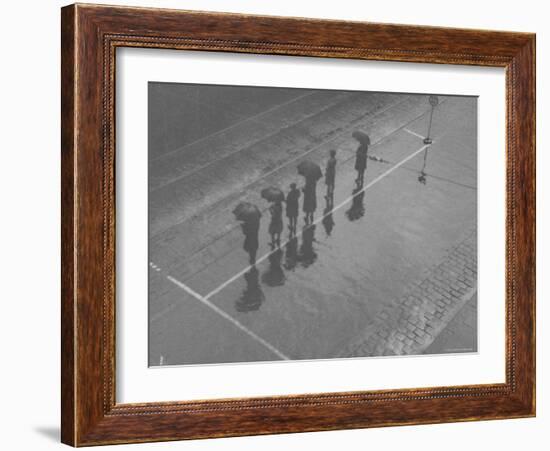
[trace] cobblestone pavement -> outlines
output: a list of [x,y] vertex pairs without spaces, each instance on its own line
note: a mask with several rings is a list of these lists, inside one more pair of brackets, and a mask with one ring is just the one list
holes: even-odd
[[[477,253],[476,232],[472,229],[463,241],[450,249],[441,263],[429,269],[425,276],[406,290],[406,294],[378,313],[373,323],[349,346],[340,353],[341,357],[421,354],[427,351],[434,341],[447,327],[459,321],[475,331],[477,279]],[[459,330],[462,334],[464,329],[460,323],[461,328],[451,328],[448,333]],[[454,352],[450,348],[443,352]],[[457,352],[464,352],[464,350],[453,349]],[[445,346],[442,342],[439,346]]]

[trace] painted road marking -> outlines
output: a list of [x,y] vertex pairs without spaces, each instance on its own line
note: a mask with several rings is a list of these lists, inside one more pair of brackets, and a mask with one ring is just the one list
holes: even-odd
[[248,117],[237,122],[223,129],[217,131],[209,135],[200,138],[174,150],[159,156],[150,160],[150,162],[154,162],[179,152],[183,150],[188,147],[198,143],[206,139],[217,135],[233,128],[239,125],[248,121],[253,121],[253,119],[260,117],[281,107],[288,105],[305,97],[315,94],[316,93],[308,93],[290,100],[281,104],[275,106],[269,109],[255,115]]
[[201,295],[186,285],[169,275],[165,277],[171,282],[188,293],[218,314],[230,322],[245,333],[268,349],[283,360],[290,360],[290,358],[276,348],[271,344],[256,334],[241,323]]
[[[265,174],[261,177],[243,187],[242,190],[246,189],[253,185],[258,183],[279,170],[282,169],[291,164],[298,159],[316,150],[320,147],[327,144],[350,130],[347,129],[326,141],[314,147],[308,151]],[[412,119],[404,125],[398,128],[374,142],[370,146],[371,149],[385,141],[388,137],[392,136],[402,130],[409,124],[414,122],[428,113],[428,111],[424,111],[424,112]],[[235,221],[232,226],[228,227],[227,231],[214,240],[210,242],[191,254],[190,259],[194,256],[216,241],[223,238],[234,229],[238,227],[238,221]],[[405,102],[404,100],[391,105],[390,105],[376,113],[371,119],[398,105]],[[343,161],[342,164],[346,163],[354,158],[352,155],[351,157]],[[179,225],[186,222],[192,218],[188,218],[181,222],[174,224]],[[200,271],[204,270],[207,267],[202,267]],[[378,160],[381,162],[386,162],[382,160]],[[444,100],[440,103],[443,104]],[[374,122],[375,125],[378,122]],[[159,233],[164,233],[164,231]]]
[[[326,215],[320,217],[311,224],[312,225],[317,224],[325,218],[351,201],[356,196],[370,188],[384,178],[414,157],[429,147],[431,146],[427,144],[418,149],[402,160],[374,179],[362,188],[362,189],[338,204]],[[207,300],[218,293],[224,288],[231,283],[242,276],[254,267],[256,265],[250,265],[223,283],[203,298]],[[266,259],[275,252],[287,245],[291,240],[287,240],[277,248],[257,259],[256,264],[260,263]]]
[[[166,276],[168,280],[207,306],[258,342],[285,361],[290,359],[271,344],[256,334],[227,313],[208,300],[237,279],[241,277],[256,265],[249,265],[205,296],[201,295],[185,284],[170,275]],[[350,196],[338,204],[326,215],[320,217],[311,224],[317,224],[321,221],[328,215],[341,208],[352,200],[356,196],[370,188],[377,183],[430,146],[431,145],[424,145],[384,172],[367,184],[361,190]],[[149,320],[154,321],[159,319],[176,306],[174,304],[157,314]],[[280,249],[278,248],[267,253],[258,259],[255,264],[259,264]],[[280,247],[286,246],[290,240],[286,240]],[[160,268],[151,262],[151,266],[156,267],[160,272]]]
[[408,132],[408,133],[417,137],[423,140],[425,139],[425,137],[407,128],[403,128],[404,131]]

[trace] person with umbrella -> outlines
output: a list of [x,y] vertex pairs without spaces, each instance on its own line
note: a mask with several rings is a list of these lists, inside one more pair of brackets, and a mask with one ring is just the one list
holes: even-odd
[[289,220],[289,226],[290,234],[292,235],[296,233],[297,220],[299,207],[299,202],[300,192],[297,188],[296,183],[291,183],[289,192],[286,198],[286,215]]
[[280,245],[280,235],[283,229],[282,212],[282,203],[284,200],[284,193],[278,188],[271,187],[263,190],[261,194],[263,198],[271,202],[269,209],[271,216],[271,221],[269,227],[269,233],[271,236],[271,244],[272,248]]
[[360,131],[356,131],[352,133],[352,137],[359,141],[360,144],[356,152],[355,168],[357,172],[357,176],[356,183],[358,187],[362,187],[364,183],[364,175],[367,165],[368,151],[368,147],[370,144],[370,139],[368,135]]
[[255,265],[257,251],[259,243],[258,239],[261,213],[255,205],[248,202],[240,202],[233,211],[233,213],[238,221],[240,221],[242,230],[245,237],[243,248],[249,255],[249,261],[250,265]]
[[316,183],[322,176],[322,172],[319,165],[308,160],[304,160],[297,167],[299,174],[305,177],[305,186],[302,190],[304,194],[303,209],[305,216],[305,223],[309,224],[313,223],[314,214],[317,205],[316,198]]
[[303,209],[305,216],[305,223],[310,225],[313,221],[314,217],[314,213],[316,209],[317,205],[316,198],[316,181],[310,179],[306,179],[306,184],[302,190],[304,194]]
[[332,149],[329,154],[331,156],[327,162],[325,173],[325,181],[327,189],[326,199],[332,198],[334,194],[335,180],[335,170],[337,161],[335,157],[336,153],[336,150]]

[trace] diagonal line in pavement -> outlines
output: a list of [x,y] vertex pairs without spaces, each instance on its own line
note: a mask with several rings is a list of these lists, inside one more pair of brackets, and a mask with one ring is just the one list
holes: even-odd
[[[389,137],[400,131],[409,124],[414,122],[428,113],[429,109],[418,116],[412,119],[404,125],[379,139],[375,142],[371,144],[370,148],[380,145],[383,142]],[[238,226],[238,221],[234,221],[234,224],[225,232],[212,241],[201,247],[192,253],[188,258],[191,258],[209,246],[214,242],[224,237]],[[293,162],[294,160],[291,161],[271,172],[252,182],[243,188],[243,190],[270,175],[275,171],[280,169]],[[377,113],[374,117],[392,107],[403,103],[403,101],[389,107]],[[352,160],[355,156],[352,156],[342,162],[345,163]],[[337,137],[334,137],[323,143],[326,144]],[[314,150],[324,144],[322,143],[310,150]],[[199,271],[202,271],[206,267],[202,267]],[[196,273],[192,273],[189,277],[192,277]],[[306,152],[306,154],[301,154],[303,156],[310,152]],[[267,208],[262,211],[262,213],[267,210]],[[220,257],[223,257],[227,254],[224,254]],[[441,104],[445,102],[444,99]]]
[[[363,188],[341,202],[337,205],[326,215],[320,217],[307,227],[320,223],[327,215],[329,215],[339,209],[351,201],[356,196],[364,192],[397,169],[430,146],[428,143],[412,153],[364,186]],[[262,262],[275,252],[287,245],[291,240],[287,240],[277,248],[267,253],[258,259],[254,265],[250,265],[239,272],[220,285],[204,297],[205,301],[218,293],[224,288],[231,283],[242,276],[250,270],[257,264]]]
[[[349,132],[350,126],[336,134],[326,140],[321,142],[303,153],[287,161],[283,164],[262,175],[261,177],[249,183],[240,189],[241,191],[253,185],[275,173],[285,167],[305,156],[323,147],[324,146]],[[150,193],[153,193],[173,183],[186,178],[222,160],[247,149],[247,147],[240,148],[224,156],[218,160],[215,160],[204,165],[186,174],[176,178],[151,190]],[[397,106],[406,101],[406,99],[393,104],[389,105],[369,117],[369,121],[390,109]],[[412,122],[425,115],[430,110],[427,110],[409,122]]]
[[290,358],[284,354],[264,339],[256,334],[234,318],[201,295],[186,285],[169,275],[165,277],[171,282],[188,293],[221,316],[232,323],[232,324],[268,349],[280,358],[284,360],[290,360]]
[[407,128],[403,128],[404,131],[423,140],[425,139],[425,137]]
[[150,163],[158,161],[175,154],[183,150],[188,147],[198,143],[208,138],[210,138],[235,127],[239,125],[248,121],[252,121],[255,119],[275,110],[281,107],[288,105],[305,97],[313,95],[315,93],[307,93],[292,99],[288,101],[274,106],[264,111],[252,116],[243,119],[227,127],[217,131],[209,135],[201,137],[196,140],[175,149],[169,152],[154,158],[150,160]]

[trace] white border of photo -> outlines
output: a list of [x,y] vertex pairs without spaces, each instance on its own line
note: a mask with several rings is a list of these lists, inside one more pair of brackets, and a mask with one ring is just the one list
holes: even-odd
[[[345,60],[279,56],[124,48],[117,50],[116,123],[117,251],[116,350],[117,368],[116,401],[122,403],[188,400],[442,386],[455,385],[501,383],[505,381],[505,71],[498,68]],[[283,87],[469,95],[478,95],[478,353],[396,357],[366,358],[193,366],[148,367],[148,230],[147,85],[149,81]]]

